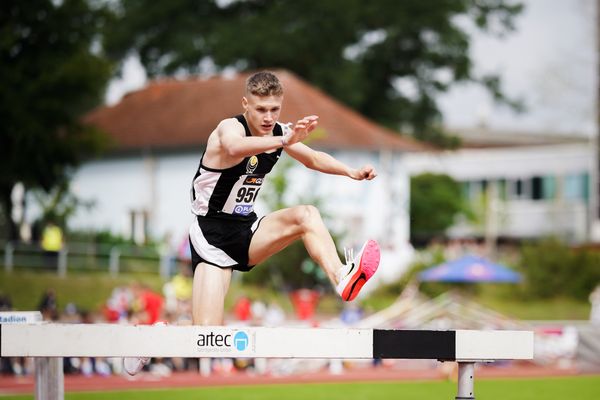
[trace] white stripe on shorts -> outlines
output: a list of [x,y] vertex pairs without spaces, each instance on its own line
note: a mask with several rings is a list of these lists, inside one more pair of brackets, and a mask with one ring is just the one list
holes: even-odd
[[191,242],[195,250],[202,259],[221,267],[230,267],[238,264],[238,262],[233,259],[220,249],[208,243],[201,230],[196,220],[194,220],[191,225],[189,230]]

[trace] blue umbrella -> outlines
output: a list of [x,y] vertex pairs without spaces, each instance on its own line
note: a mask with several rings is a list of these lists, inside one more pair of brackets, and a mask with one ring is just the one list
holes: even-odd
[[446,262],[440,265],[429,268],[419,274],[420,281],[457,282],[495,282],[516,283],[521,280],[521,274],[499,264],[496,264],[484,258],[469,255],[452,261]]

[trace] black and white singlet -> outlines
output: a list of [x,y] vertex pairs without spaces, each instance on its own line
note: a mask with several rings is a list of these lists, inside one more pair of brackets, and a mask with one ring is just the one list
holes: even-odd
[[[224,169],[215,169],[204,166],[202,160],[194,178],[192,190],[192,212],[199,216],[222,217],[226,218],[235,217],[243,219],[254,214],[254,204],[266,174],[270,172],[281,155],[282,147],[270,153],[262,153],[248,157],[238,164],[232,167]],[[243,114],[235,117],[244,127],[247,136],[252,136]],[[273,132],[274,136],[282,136],[282,127],[276,122]]]
[[[257,217],[254,211],[254,205],[266,175],[271,171],[281,155],[282,147],[270,153],[262,153],[245,158],[237,165],[224,169],[215,169],[207,167],[202,163],[203,155],[198,169],[194,177],[191,192],[191,209],[196,218],[190,229],[190,239],[194,269],[198,262],[204,262],[221,267],[231,267],[235,269],[245,271],[251,268],[248,264],[248,250],[252,236],[258,225]],[[239,115],[235,117],[244,127],[246,136],[252,136],[244,116]],[[273,130],[273,136],[283,136],[283,127],[277,122]]]

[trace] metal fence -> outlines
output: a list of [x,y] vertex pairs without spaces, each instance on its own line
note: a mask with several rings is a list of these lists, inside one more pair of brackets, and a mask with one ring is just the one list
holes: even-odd
[[6,242],[1,248],[5,271],[10,272],[17,268],[21,269],[52,270],[62,277],[66,276],[69,271],[107,272],[114,277],[123,272],[130,273],[156,273],[166,278],[170,276],[174,267],[175,259],[173,255],[166,252],[162,253],[151,247],[122,244],[116,245],[110,245],[91,243],[68,243],[58,252],[45,252],[38,243]]

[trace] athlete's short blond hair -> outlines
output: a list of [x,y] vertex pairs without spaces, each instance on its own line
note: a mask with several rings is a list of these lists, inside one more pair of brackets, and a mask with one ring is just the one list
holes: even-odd
[[262,71],[253,74],[246,80],[246,94],[250,94],[263,97],[266,96],[283,96],[283,87],[277,77],[273,73],[266,71]]

